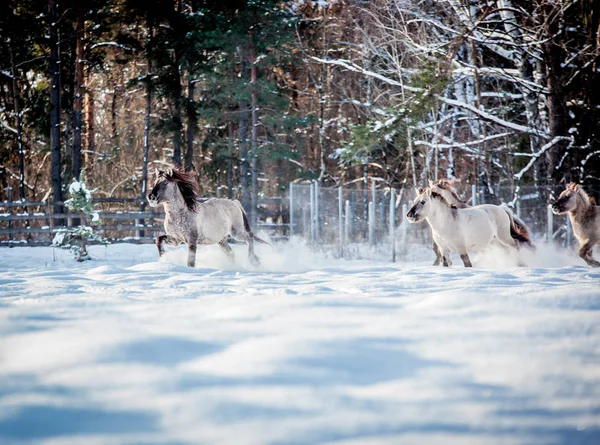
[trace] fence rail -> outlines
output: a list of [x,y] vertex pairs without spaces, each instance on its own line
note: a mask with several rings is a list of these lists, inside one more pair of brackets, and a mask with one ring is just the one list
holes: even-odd
[[[80,225],[81,213],[52,213],[55,203],[50,201],[23,201],[8,202],[0,202],[0,246],[25,245],[49,245],[57,231]],[[153,238],[163,231],[164,211],[142,211],[131,209],[133,205],[143,203],[141,199],[119,198],[97,198],[92,201],[106,208],[98,211],[99,223],[94,226],[94,230],[114,242],[125,239],[142,243],[153,242]],[[266,231],[272,239],[286,239],[289,235],[289,210],[288,199],[284,197],[261,197],[257,207],[259,219],[256,224],[258,230]],[[59,205],[65,204],[58,201]]]
[[[410,187],[396,189],[371,187],[367,189],[325,188],[314,182],[305,184],[290,184],[288,197],[261,197],[257,206],[258,219],[255,229],[268,232],[271,239],[286,239],[292,236],[304,238],[316,248],[327,249],[345,257],[354,256],[364,247],[387,250],[392,260],[404,255],[411,244],[429,244],[433,240],[427,223],[409,224],[405,217],[414,197],[414,189]],[[0,245],[26,244],[31,245],[50,244],[55,231],[79,224],[80,214],[71,213],[53,214],[54,202],[0,202]],[[157,211],[140,211],[137,205],[143,202],[135,198],[98,198],[93,201],[103,208],[99,210],[100,224],[94,229],[113,241],[126,239],[141,242],[149,242],[163,230],[164,213]],[[496,203],[513,201],[513,210],[527,225],[536,240],[549,240],[570,246],[573,239],[567,217],[554,215],[540,199],[537,190],[523,187],[517,200],[513,200],[514,190],[506,188],[497,189],[495,197]],[[486,201],[485,194],[474,185],[463,189],[462,198],[478,205]]]

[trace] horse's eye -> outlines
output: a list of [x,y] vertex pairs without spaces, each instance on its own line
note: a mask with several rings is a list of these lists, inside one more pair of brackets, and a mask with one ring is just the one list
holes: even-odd
[[421,203],[423,206],[425,204],[425,200],[422,200]]

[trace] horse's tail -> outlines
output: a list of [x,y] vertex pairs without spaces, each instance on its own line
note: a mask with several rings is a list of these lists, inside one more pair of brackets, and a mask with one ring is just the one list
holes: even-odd
[[241,211],[243,219],[244,227],[245,230],[252,239],[257,242],[265,244],[270,245],[270,243],[261,239],[254,234],[251,229],[247,215],[243,207],[239,201],[235,199],[235,201],[238,205]]
[[535,246],[532,242],[530,238],[530,234],[528,229],[522,220],[515,216],[512,211],[507,205],[503,204],[501,207],[506,212],[509,217],[510,223],[510,235],[520,246],[524,246],[535,250]]

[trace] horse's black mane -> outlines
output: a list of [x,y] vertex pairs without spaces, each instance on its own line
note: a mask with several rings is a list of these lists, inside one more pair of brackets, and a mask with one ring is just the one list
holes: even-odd
[[465,203],[467,202],[460,198],[452,186],[452,183],[447,180],[441,179],[435,184],[439,187],[443,189],[448,191],[454,198],[455,199],[462,204],[467,204]]
[[431,197],[440,201],[445,205],[452,208],[458,208],[454,205],[449,203],[446,198],[442,195],[434,191],[431,191]]
[[169,181],[176,183],[181,193],[187,208],[194,213],[196,209],[198,194],[198,187],[194,172],[186,172],[182,169],[173,169],[170,176],[166,176]]

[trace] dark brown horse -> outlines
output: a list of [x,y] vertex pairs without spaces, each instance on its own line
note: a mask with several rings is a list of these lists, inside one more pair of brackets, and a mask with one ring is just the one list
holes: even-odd
[[563,214],[568,212],[573,227],[573,231],[580,244],[579,255],[587,264],[593,267],[600,267],[600,263],[593,258],[593,249],[595,245],[600,243],[600,206],[597,206],[595,200],[586,193],[581,186],[571,182],[552,205],[552,211],[556,214]]
[[198,201],[197,183],[194,174],[175,169],[157,170],[155,181],[152,189],[147,198],[153,208],[163,203],[166,215],[164,225],[166,234],[158,237],[156,243],[160,257],[164,252],[164,244],[177,245],[184,243],[188,244],[188,254],[187,265],[194,268],[197,245],[217,244],[233,260],[234,254],[228,243],[228,237],[247,243],[249,260],[255,266],[259,266],[259,260],[254,251],[254,242],[267,243],[254,235],[250,228],[247,216],[239,201],[224,199],[209,199],[202,202]]

